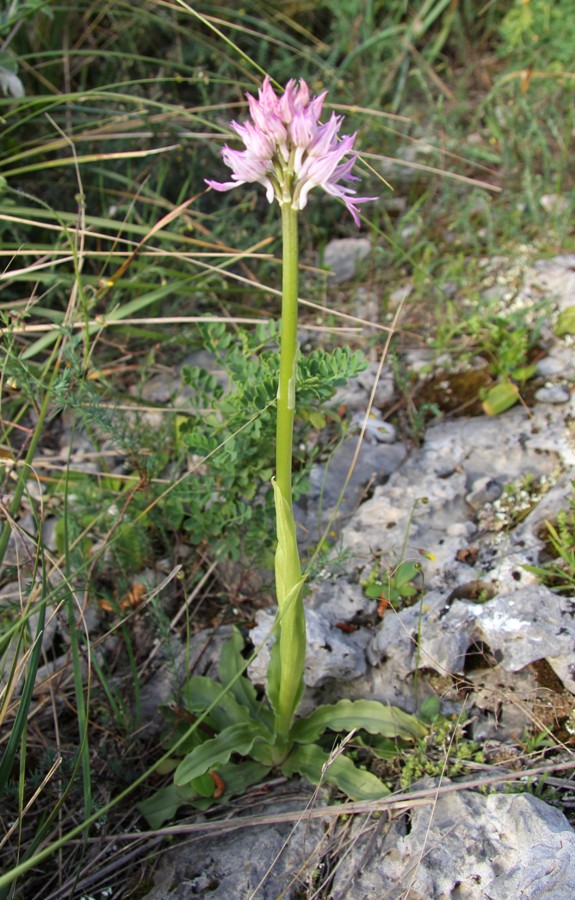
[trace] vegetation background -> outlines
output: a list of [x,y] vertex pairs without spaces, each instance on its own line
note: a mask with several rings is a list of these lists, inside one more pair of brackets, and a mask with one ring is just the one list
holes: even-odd
[[[245,115],[245,91],[255,91],[266,71],[280,84],[304,77],[314,93],[328,89],[327,107],[345,115],[347,130],[360,132],[362,193],[382,196],[365,210],[363,231],[373,251],[353,283],[332,287],[322,264],[325,245],[333,237],[356,236],[343,206],[313,193],[301,223],[303,323],[310,353],[298,431],[298,489],[304,492],[310,463],[329,454],[347,426],[341,412],[328,407],[334,388],[360,366],[354,350],[376,354],[397,311],[397,289],[411,285],[391,350],[400,392],[390,416],[410,440],[418,441],[428,416],[441,414],[435,400],[415,403],[413,381],[400,362],[403,350],[424,346],[462,366],[479,352],[489,363],[494,384],[529,363],[542,318],[477,302],[497,268],[574,248],[575,20],[570,0],[362,0],[191,4],[183,1],[8,0],[0,11],[0,215],[1,435],[0,759],[2,896],[70,897],[110,889],[113,896],[138,896],[149,886],[154,853],[143,841],[130,868],[121,852],[103,853],[99,841],[145,826],[135,807],[156,785],[157,737],[150,740],[141,690],[158,667],[173,682],[173,717],[184,672],[177,650],[206,625],[250,624],[257,606],[268,603],[271,499],[266,489],[273,465],[274,323],[279,311],[279,216],[257,187],[222,195],[205,190],[204,177],[224,178],[220,152],[231,120]],[[375,315],[362,316],[361,290],[379,298]],[[475,386],[457,402],[464,409],[477,397]]]

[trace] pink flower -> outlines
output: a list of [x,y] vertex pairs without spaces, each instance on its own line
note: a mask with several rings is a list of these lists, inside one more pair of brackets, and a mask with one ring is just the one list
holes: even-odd
[[321,125],[320,120],[326,92],[312,98],[305,81],[289,80],[282,97],[277,97],[267,75],[257,97],[247,94],[251,119],[242,124],[232,122],[232,127],[244,143],[245,150],[233,150],[226,145],[222,152],[223,160],[232,171],[232,180],[224,183],[206,179],[206,183],[215,190],[226,191],[245,183],[261,183],[266,189],[267,200],[271,203],[275,198],[281,203],[290,203],[294,209],[303,209],[307,202],[309,191],[318,186],[343,201],[359,227],[358,205],[378,198],[359,197],[349,184],[361,180],[351,173],[358,155],[353,150],[356,134],[338,136],[344,118],[333,113],[328,121]]

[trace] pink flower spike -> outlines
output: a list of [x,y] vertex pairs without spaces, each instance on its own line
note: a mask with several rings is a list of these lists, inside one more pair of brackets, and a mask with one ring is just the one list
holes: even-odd
[[272,167],[271,160],[256,156],[248,152],[234,151],[227,147],[222,151],[222,156],[227,165],[232,169],[233,174],[236,179],[247,182],[259,181]]
[[308,148],[316,130],[317,126],[313,119],[303,111],[297,110],[289,126],[289,134],[292,141],[296,147],[304,149]]
[[232,121],[231,125],[244,142],[247,149],[253,155],[262,159],[271,159],[274,152],[274,143],[266,134],[256,127],[248,120],[244,125],[240,125]]
[[336,168],[333,174],[333,180],[338,181],[344,180],[345,181],[360,181],[361,179],[351,173],[352,168],[355,164],[357,157],[355,153],[344,162]]
[[327,91],[325,91],[316,97],[311,101],[310,106],[311,113],[314,119],[318,122],[321,115],[325,98],[327,95]]
[[310,143],[308,149],[309,156],[320,156],[332,150],[337,148],[337,133],[341,124],[342,119],[333,113],[329,121],[323,125],[319,126],[313,139]]
[[265,188],[268,201],[272,202],[275,197],[281,204],[290,203],[293,209],[304,209],[310,192],[314,187],[321,187],[329,194],[343,201],[358,227],[360,223],[357,208],[359,204],[376,200],[376,197],[357,197],[353,189],[341,182],[356,182],[361,180],[351,172],[358,156],[354,149],[356,134],[338,136],[344,118],[333,113],[326,123],[319,122],[327,91],[312,98],[306,81],[291,79],[279,98],[274,91],[270,78],[266,76],[257,97],[247,94],[250,118],[244,123],[231,122],[232,127],[244,144],[244,150],[233,150],[226,146],[222,150],[223,160],[232,171],[232,181],[222,182],[205,179],[208,185],[218,191],[226,191],[245,183],[261,183]]
[[220,192],[224,192],[232,189],[244,183],[240,181],[220,182],[212,181],[214,180],[204,179],[204,182],[211,188],[215,190]]
[[310,106],[310,96],[309,89],[305,81],[302,79],[299,84],[299,87],[294,97],[293,104],[296,109],[304,109]]

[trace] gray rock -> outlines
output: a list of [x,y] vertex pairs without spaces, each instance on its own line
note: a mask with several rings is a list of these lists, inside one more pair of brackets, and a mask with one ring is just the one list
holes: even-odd
[[[366,370],[343,386],[338,389],[329,404],[336,408],[343,406],[348,413],[364,414],[370,398],[374,381],[377,376],[378,363],[371,363]],[[377,382],[374,397],[374,408],[379,409],[384,409],[392,402],[395,392],[395,385],[392,373],[389,369],[384,368]]]
[[41,530],[44,547],[48,548],[52,552],[57,552],[57,540],[56,538],[59,519],[54,516],[47,516],[43,521]]
[[[487,741],[494,740],[500,744],[504,741],[512,742],[509,746],[516,746],[517,754],[521,753],[519,746],[524,736],[533,728],[533,710],[548,708],[552,703],[548,689],[541,686],[534,667],[529,667],[517,672],[508,672],[499,666],[492,668],[479,668],[466,673],[466,680],[473,689],[468,699],[473,708],[473,715],[469,724],[469,737],[483,744]],[[507,701],[512,697],[512,702]]]
[[315,609],[319,615],[332,623],[351,620],[366,614],[373,610],[374,601],[366,597],[362,587],[356,580],[339,577],[332,580],[318,580],[312,584],[310,594],[306,599],[306,608]]
[[545,658],[568,689],[575,694],[575,601],[552,592],[543,585],[537,584],[527,586],[509,595],[499,595],[479,608],[475,617],[475,629],[479,638],[489,645],[501,667],[508,671],[517,671],[538,660]]
[[156,875],[154,889],[146,895],[146,900],[190,900],[197,897],[208,897],[214,900],[239,900],[250,897],[260,900],[275,900],[280,896],[288,900],[302,896],[302,891],[312,883],[324,832],[324,825],[314,821],[277,825],[273,823],[274,812],[280,813],[304,808],[310,795],[297,804],[292,801],[267,807],[263,812],[272,820],[266,825],[238,828],[231,832],[190,841],[166,854]]
[[[342,535],[343,543],[357,558],[359,564],[373,553],[383,553],[387,565],[396,564],[401,557],[419,560],[423,568],[426,588],[453,586],[468,575],[456,561],[458,551],[466,547],[462,525],[472,521],[473,513],[466,500],[471,492],[473,501],[483,499],[473,493],[473,485],[490,483],[509,484],[528,474],[539,477],[549,477],[560,467],[575,464],[575,454],[567,425],[574,406],[573,398],[562,408],[539,406],[528,416],[523,409],[514,409],[499,417],[460,418],[450,422],[440,422],[428,428],[424,445],[390,476],[385,485],[376,487],[371,498],[359,508]],[[498,570],[503,585],[514,579],[522,561],[528,562],[527,556],[510,558],[508,543],[492,544],[492,559],[481,559],[482,569]],[[433,554],[433,559],[421,557],[421,549]]]
[[575,467],[568,467],[564,473],[543,496],[531,512],[514,529],[512,537],[513,543],[518,547],[523,547],[528,562],[534,564],[539,563],[539,555],[544,546],[541,537],[545,522],[554,521],[561,510],[565,510],[567,499],[570,495],[575,478]]
[[448,536],[457,537],[461,537],[467,540],[471,539],[477,530],[477,526],[472,522],[463,522],[459,523],[453,523],[447,526],[446,532]]
[[367,257],[371,251],[371,242],[366,238],[343,238],[329,241],[324,250],[323,264],[331,270],[330,279],[333,283],[339,283],[350,280],[355,276],[358,263]]
[[575,266],[573,254],[563,254],[550,259],[537,261],[526,279],[526,285],[535,287],[539,292],[543,291],[547,296],[555,300],[562,310],[575,303]]
[[392,444],[396,442],[397,434],[395,427],[381,417],[377,411],[372,410],[366,420],[364,413],[358,413],[352,420],[352,425],[358,433],[365,428],[364,439],[372,442]]
[[438,360],[435,351],[425,348],[414,348],[406,351],[403,356],[404,366],[407,371],[416,373],[422,375],[429,373],[435,368],[441,367],[441,360]]
[[462,675],[465,671],[466,654],[473,642],[472,633],[477,611],[481,609],[480,605],[456,599],[451,605],[447,607],[448,599],[443,599],[443,607],[438,610],[430,605],[427,598],[424,598],[425,616],[420,625],[420,644],[417,662],[419,668],[431,668],[442,674],[448,673]]
[[[451,523],[465,521],[467,516],[464,506],[466,479],[463,471],[454,471],[448,478],[436,478],[433,473],[424,476],[417,459],[411,459],[389,478],[387,484],[375,488],[372,498],[361,506],[343,533],[343,544],[360,560],[378,552],[384,552],[384,565],[395,565],[403,557],[420,561],[424,569],[426,584],[435,587],[447,564],[451,563],[461,544],[461,538],[446,538],[446,530]],[[418,552],[420,548],[434,553],[434,560],[423,559]]]
[[417,668],[432,669],[441,674],[462,675],[465,671],[466,654],[473,645],[486,644],[500,667],[507,672],[516,672],[539,660],[546,659],[568,690],[575,694],[575,603],[571,599],[559,596],[538,583],[519,587],[512,593],[499,595],[481,604],[459,599],[451,600],[445,592],[433,591],[425,595],[421,604],[396,612],[390,609],[368,644],[368,659],[371,664],[385,668],[391,684],[393,672],[399,672],[404,678]]
[[533,900],[571,900],[575,895],[575,833],[562,813],[529,794],[510,795],[497,793],[487,796],[464,790],[436,796],[433,803],[410,811],[409,815],[377,830],[362,820],[354,822],[348,844],[353,848],[340,861],[336,871],[332,895],[335,900],[444,900],[456,897],[472,900],[510,900],[523,897]]
[[[374,405],[381,409],[385,408],[394,398],[395,390],[395,383],[393,373],[389,366],[384,366],[379,377],[374,397]],[[359,374],[356,379],[358,383],[363,389],[367,398],[371,394],[373,383],[376,377],[379,366],[378,362],[373,362],[368,365],[368,368]]]
[[465,497],[466,501],[473,509],[477,510],[486,503],[491,502],[500,497],[503,491],[503,485],[497,480],[486,476],[473,483],[470,493]]
[[365,390],[358,382],[356,377],[344,385],[338,388],[330,402],[330,406],[338,410],[341,415],[349,413],[354,413],[365,409],[367,398]]
[[392,291],[389,296],[389,302],[394,309],[405,302],[413,292],[414,288],[413,283],[408,282],[405,284],[400,286]]
[[[307,644],[307,651],[304,672],[304,684],[310,688],[318,688],[331,681],[348,682],[359,678],[365,674],[367,667],[365,648],[370,634],[362,630],[347,636],[314,609],[306,608]],[[250,631],[250,637],[255,647],[263,643],[261,650],[249,667],[250,678],[256,683],[265,684],[269,662],[271,645],[271,634],[275,613],[269,610],[261,610],[256,615],[256,626]]]
[[398,469],[407,456],[405,444],[398,442],[391,444],[362,442],[343,499],[341,493],[355,458],[358,438],[358,433],[351,433],[337,447],[327,462],[313,466],[309,478],[309,489],[306,495],[299,500],[296,507],[296,519],[300,526],[298,537],[301,546],[305,547],[316,542],[329,521],[331,532],[337,532],[341,526],[356,510],[365,497],[367,489]]
[[563,404],[568,402],[570,398],[570,392],[566,387],[560,384],[551,384],[540,388],[536,391],[535,396],[536,401],[541,403],[558,404]]
[[539,199],[540,204],[545,212],[552,214],[563,214],[567,213],[570,207],[570,200],[564,195],[555,193],[543,194]]
[[561,377],[571,381],[575,380],[575,360],[572,346],[565,346],[558,344],[553,347],[550,355],[543,358],[537,364],[537,374],[545,378]]

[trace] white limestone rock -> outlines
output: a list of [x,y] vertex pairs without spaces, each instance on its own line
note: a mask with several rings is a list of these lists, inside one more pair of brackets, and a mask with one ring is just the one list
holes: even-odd
[[571,900],[575,895],[575,833],[562,813],[529,794],[496,793],[487,796],[467,790],[437,795],[429,805],[416,807],[405,817],[395,820],[392,825],[375,832],[360,819],[354,823],[348,844],[351,849],[340,861],[336,871],[332,895],[335,900],[360,900],[384,897],[388,900],[440,900],[455,897],[471,900],[506,900],[523,897],[532,900]]

